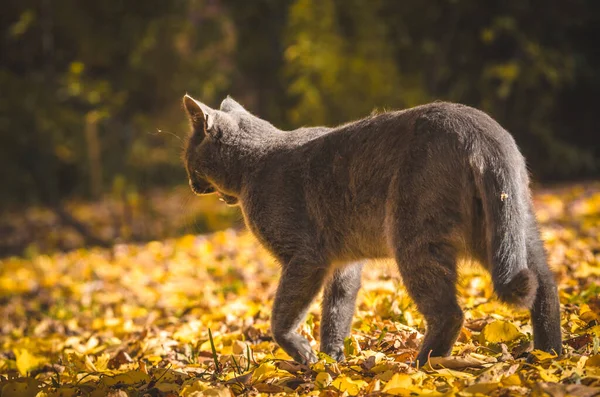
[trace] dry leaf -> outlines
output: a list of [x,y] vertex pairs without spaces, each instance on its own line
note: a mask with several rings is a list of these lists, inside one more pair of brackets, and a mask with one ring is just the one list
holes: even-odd
[[[108,249],[85,249],[48,255],[0,259],[0,312],[7,321],[0,324],[0,392],[3,397],[36,395],[43,386],[39,397],[82,395],[101,397],[117,391],[131,395],[197,396],[292,392],[299,395],[395,394],[400,395],[544,395],[590,395],[592,389],[600,387],[600,359],[598,353],[600,298],[600,182],[584,185],[547,190],[534,196],[550,265],[555,269],[561,305],[562,326],[565,348],[560,358],[545,352],[533,351],[537,361],[533,366],[521,359],[532,344],[531,323],[528,312],[499,303],[494,297],[489,274],[477,267],[464,267],[457,288],[465,306],[465,324],[451,358],[432,358],[430,365],[419,370],[409,365],[418,353],[426,324],[403,287],[394,264],[376,263],[365,274],[350,337],[344,342],[345,360],[339,363],[321,354],[321,361],[309,367],[294,362],[272,340],[269,321],[280,268],[248,232],[229,230],[201,236],[189,236],[137,244],[120,244]],[[299,329],[316,351],[319,346],[320,301],[309,307],[309,316]]]
[[482,338],[484,343],[490,343],[495,344],[509,342],[517,339],[521,337],[522,335],[516,326],[509,322],[497,320],[486,325],[483,329],[481,333]]
[[463,357],[459,356],[437,357],[431,357],[427,363],[427,365],[434,369],[441,368],[457,369],[473,367],[480,367],[486,364],[494,363],[498,360],[492,357],[476,357],[472,355],[468,355]]

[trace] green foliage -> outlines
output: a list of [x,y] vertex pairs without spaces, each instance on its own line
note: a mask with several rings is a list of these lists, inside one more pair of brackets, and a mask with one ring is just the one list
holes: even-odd
[[290,77],[289,94],[297,98],[297,105],[290,109],[290,120],[296,125],[304,123],[315,124],[340,123],[367,114],[377,107],[392,107],[402,104],[401,100],[398,68],[393,59],[392,47],[386,38],[387,28],[385,24],[378,23],[378,13],[381,9],[382,1],[370,1],[366,7],[359,1],[346,1],[343,7],[336,7],[336,2],[332,0],[298,0],[290,9],[289,25],[287,30],[288,44],[285,52],[286,70]]
[[[73,0],[6,0],[0,18],[0,87],[0,167],[3,172],[1,202],[56,202],[67,196],[85,196],[94,193],[93,179],[100,177],[100,192],[108,193],[119,174],[140,191],[159,185],[180,184],[185,177],[178,157],[187,127],[179,105],[182,94],[189,91],[215,107],[224,95],[232,94],[257,114],[285,128],[314,124],[333,124],[362,117],[373,111],[413,106],[436,99],[459,101],[481,108],[492,114],[516,136],[538,178],[555,179],[598,175],[600,152],[594,102],[600,92],[599,61],[594,38],[600,34],[598,4],[590,0],[563,1],[510,1],[494,4],[472,0],[436,0],[431,2],[383,0],[261,0],[253,3],[227,0],[126,1],[84,2]],[[98,160],[94,160],[90,147],[98,147]]]

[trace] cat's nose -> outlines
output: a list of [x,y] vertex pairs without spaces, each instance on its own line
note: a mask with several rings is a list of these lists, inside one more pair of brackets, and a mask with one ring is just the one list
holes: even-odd
[[198,195],[207,194],[215,192],[215,188],[211,185],[207,183],[208,184],[204,184],[197,182],[195,182],[190,179],[189,181],[189,185],[191,189],[194,193]]

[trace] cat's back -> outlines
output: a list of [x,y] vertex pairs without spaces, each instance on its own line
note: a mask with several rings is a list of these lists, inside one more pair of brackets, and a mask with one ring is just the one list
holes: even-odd
[[382,112],[376,112],[365,118],[347,123],[334,128],[329,128],[303,142],[313,141],[313,139],[350,140],[356,137],[361,141],[368,137],[372,138],[378,134],[383,134],[385,139],[391,136],[406,136],[416,133],[432,132],[462,134],[485,132],[498,135],[508,134],[495,120],[486,113],[470,106],[458,103],[442,101],[436,101],[429,103],[405,109]]
[[412,130],[418,134],[426,134],[453,135],[457,137],[463,142],[468,143],[480,138],[491,139],[501,144],[514,145],[514,141],[511,135],[495,120],[489,115],[483,111],[470,106],[458,103],[439,101],[434,102],[408,109],[407,113],[412,120]]

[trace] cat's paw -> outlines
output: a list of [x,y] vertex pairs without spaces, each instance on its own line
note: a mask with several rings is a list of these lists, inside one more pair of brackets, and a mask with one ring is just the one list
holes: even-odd
[[309,365],[317,362],[318,358],[310,346],[308,342],[299,338],[297,339],[298,343],[293,347],[295,347],[294,351],[289,352],[290,356],[297,362],[304,365]]
[[296,359],[295,360],[301,364],[306,365],[315,364],[318,360],[318,358],[312,350],[309,351],[305,351],[301,353],[299,351],[299,356],[294,358]]
[[339,362],[344,361],[345,359],[345,355],[343,349],[343,347],[337,347],[339,348],[335,348],[325,349],[324,352],[326,354],[333,359]]
[[313,351],[307,339],[295,333],[280,333],[274,332],[274,338],[281,348],[297,362],[306,365],[314,363],[319,360]]

